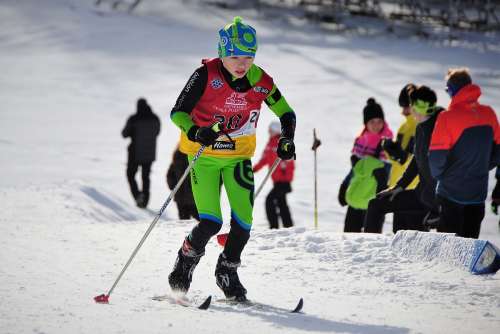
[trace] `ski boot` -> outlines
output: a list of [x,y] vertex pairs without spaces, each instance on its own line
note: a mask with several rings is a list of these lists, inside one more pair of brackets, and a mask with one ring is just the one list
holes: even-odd
[[234,300],[239,302],[243,302],[247,300],[246,297],[247,290],[243,286],[240,281],[237,273],[237,269],[240,265],[240,262],[231,262],[227,260],[225,254],[221,253],[218,259],[215,272],[217,286],[223,291],[227,299]]
[[199,253],[194,249],[186,238],[183,243],[182,247],[179,249],[178,254],[173,270],[168,277],[169,284],[172,290],[181,292],[186,293],[189,289],[192,279],[192,275],[195,268],[204,254],[204,252]]

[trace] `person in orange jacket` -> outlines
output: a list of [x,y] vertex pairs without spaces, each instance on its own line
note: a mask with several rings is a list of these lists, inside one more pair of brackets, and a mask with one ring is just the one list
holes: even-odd
[[[288,193],[292,191],[291,184],[294,174],[295,165],[293,159],[289,160],[282,160],[272,174],[271,177],[273,181],[273,187],[266,198],[266,213],[271,229],[275,229],[279,228],[279,219],[280,217],[284,228],[292,227],[293,223],[287,201],[286,197]],[[271,122],[269,128],[269,133],[270,137],[262,156],[258,163],[254,166],[253,171],[257,172],[265,166],[271,167],[277,158],[276,152],[281,132],[281,126],[279,122]]]
[[446,90],[452,99],[447,110],[439,114],[431,139],[429,153],[429,160],[431,173],[438,182],[436,190],[437,197],[440,204],[440,219],[437,232],[456,233],[460,237],[478,238],[482,221],[485,214],[485,203],[487,196],[489,171],[500,164],[500,130],[498,120],[494,110],[489,106],[480,104],[478,100],[481,94],[481,88],[472,82],[469,71],[463,68],[449,70],[446,79]]

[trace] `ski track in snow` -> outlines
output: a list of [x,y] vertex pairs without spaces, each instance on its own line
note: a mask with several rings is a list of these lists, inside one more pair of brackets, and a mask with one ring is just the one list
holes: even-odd
[[[331,34],[312,26],[292,27],[282,23],[279,17],[263,17],[253,9],[237,13],[206,7],[193,2],[150,0],[142,2],[135,15],[94,8],[90,0],[0,1],[0,99],[4,102],[0,115],[0,209],[0,333],[293,333],[497,333],[500,329],[500,274],[475,277],[462,268],[436,260],[421,262],[397,256],[391,249],[390,216],[381,235],[341,234],[345,210],[336,203],[337,187],[349,169],[349,152],[354,136],[360,131],[361,111],[369,95],[381,102],[393,131],[402,121],[395,103],[401,86],[409,80],[434,86],[442,105],[449,101],[441,88],[446,67],[468,65],[485,92],[483,102],[500,109],[498,52],[382,36],[369,38]],[[297,172],[289,200],[297,228],[267,231],[263,196],[256,199],[254,226],[238,272],[251,300],[272,306],[265,308],[234,307],[215,302],[207,312],[150,299],[169,291],[167,279],[181,242],[193,226],[193,222],[177,221],[175,205],[171,203],[110,297],[110,305],[97,305],[92,298],[108,291],[167,196],[165,173],[178,138],[178,131],[167,118],[177,95],[202,57],[216,56],[216,30],[238,13],[257,27],[260,41],[258,63],[270,72],[297,113]],[[120,138],[120,132],[139,95],[146,96],[163,122],[151,178],[152,196],[148,211],[135,208],[125,180],[126,142]],[[212,294],[215,300],[223,296],[215,284],[214,269],[221,247],[212,239],[195,273],[188,297],[196,305]],[[319,230],[312,229],[312,176],[311,131],[315,126],[323,143],[318,152],[319,198]],[[500,246],[498,217],[487,212],[480,236]],[[264,109],[259,120],[257,157],[267,141],[267,125],[273,116]],[[294,306],[300,296],[304,298],[303,315],[283,312]],[[262,179],[263,173],[255,175],[257,185]],[[227,200],[222,207],[228,212]]]
[[[85,200],[87,195],[82,184],[71,182],[50,187],[29,187],[21,191],[12,189],[0,192],[0,201],[8,204],[0,221],[2,260],[0,293],[3,297],[0,311],[2,332],[82,332],[109,330],[116,332],[150,331],[141,327],[140,322],[151,324],[151,333],[163,328],[180,331],[186,320],[190,323],[190,330],[202,330],[208,326],[217,333],[221,318],[226,319],[219,332],[269,330],[365,333],[406,333],[412,330],[404,325],[406,321],[419,324],[419,332],[436,332],[436,325],[452,330],[462,331],[470,319],[482,319],[469,329],[491,332],[498,324],[500,275],[473,276],[463,269],[434,261],[420,263],[397,257],[390,249],[391,237],[384,235],[346,234],[311,230],[301,227],[286,230],[254,232],[245,251],[243,265],[239,271],[251,299],[276,307],[262,309],[228,306],[215,302],[207,312],[185,308],[165,302],[153,302],[149,298],[167,291],[166,277],[174,260],[179,243],[193,225],[183,222],[161,221],[110,298],[110,305],[96,305],[91,297],[105,292],[119,272],[130,253],[151,220],[151,216],[126,204],[120,210],[138,218],[127,223],[117,220],[110,215],[101,215],[99,220],[91,212],[104,212],[109,206],[110,198],[94,203]],[[213,272],[219,248],[213,240],[207,247],[207,253],[196,270],[190,295],[194,304],[200,303],[210,293],[216,298],[223,297],[216,287]],[[292,314],[282,311],[294,306],[299,296],[305,299],[304,314]],[[51,205],[27,205],[21,198],[30,198],[33,203],[51,203]],[[17,219],[18,214],[29,211],[30,215]],[[441,320],[428,321],[438,313]],[[112,217],[108,222],[102,217]]]

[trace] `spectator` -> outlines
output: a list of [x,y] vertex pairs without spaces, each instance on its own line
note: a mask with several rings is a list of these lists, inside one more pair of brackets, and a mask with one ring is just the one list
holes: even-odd
[[[491,196],[492,198],[491,206],[492,210],[495,215],[498,215],[498,206],[500,203],[500,166],[498,166],[496,170],[496,184],[493,191]],[[500,220],[499,222],[499,229],[500,227]]]
[[[409,164],[401,177],[394,186],[378,193],[376,198],[372,199],[369,203],[365,221],[365,232],[374,233],[381,233],[383,226],[383,217],[389,212],[409,214],[427,212],[427,220],[435,219],[438,210],[434,192],[436,182],[430,172],[428,158],[429,145],[436,120],[439,114],[443,109],[436,106],[437,98],[435,92],[426,86],[418,86],[410,93],[411,111],[417,122],[415,138],[414,153]],[[423,220],[419,222],[415,221],[411,229],[418,230],[427,230]],[[407,189],[419,175],[419,183],[415,189]]]
[[[150,177],[151,166],[156,157],[156,139],[160,131],[160,123],[159,119],[153,112],[144,97],[137,100],[137,112],[128,118],[125,127],[121,133],[124,138],[131,137],[131,142],[128,148],[127,177],[132,195],[135,200],[138,207],[142,208],[146,208],[150,197]],[[142,182],[142,191],[139,190],[135,177],[139,167],[141,168]]]
[[[399,127],[396,137],[396,141],[389,139],[383,140],[382,147],[390,157],[391,161],[391,169],[388,186],[393,187],[402,175],[412,159],[414,147],[416,124],[416,118],[411,114],[410,93],[417,88],[414,84],[410,83],[404,86],[400,93],[398,101],[402,110],[402,114],[405,118],[405,122]],[[394,212],[393,217],[393,234],[399,230],[410,229],[417,229],[422,223],[427,211],[411,213]],[[414,189],[418,183],[418,177],[406,188],[409,189]]]
[[387,187],[387,182],[390,165],[384,161],[387,159],[381,147],[381,141],[385,138],[392,138],[393,134],[388,125],[385,121],[382,107],[372,98],[369,98],[366,105],[363,110],[364,127],[360,135],[355,139],[354,146],[351,152],[351,169],[341,185],[339,192],[339,201],[342,206],[348,205],[347,211],[344,224],[344,232],[362,232],[365,215],[369,200],[374,197],[376,193]]
[[[282,160],[272,174],[271,177],[273,181],[273,187],[266,198],[266,213],[271,229],[275,229],[279,228],[278,220],[280,217],[284,228],[292,227],[293,223],[287,201],[287,193],[292,192],[291,183],[293,179],[295,165],[293,160]],[[269,132],[270,138],[266,146],[263,154],[258,163],[254,166],[253,171],[256,172],[266,165],[270,168],[277,158],[277,149],[281,131],[281,127],[279,122],[273,121],[269,127]]]
[[480,87],[472,82],[468,69],[449,69],[446,79],[446,90],[451,97],[451,101],[447,109],[438,116],[430,145],[429,159],[431,172],[438,182],[436,192],[441,207],[438,231],[454,233],[461,237],[478,238],[482,221],[485,213],[485,202],[487,195],[489,170],[497,166],[500,162],[500,131],[497,118],[493,109],[478,102],[481,92]]
[[[174,199],[177,205],[179,220],[188,219],[193,218],[199,220],[198,214],[194,200],[191,187],[191,181],[188,176],[183,182],[175,194]],[[166,178],[169,189],[173,190],[188,167],[189,165],[187,155],[181,152],[178,145],[172,157],[172,161],[169,167]]]

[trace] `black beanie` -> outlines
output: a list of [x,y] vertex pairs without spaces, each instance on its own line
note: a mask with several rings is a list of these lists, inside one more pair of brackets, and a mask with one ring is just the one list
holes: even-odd
[[365,125],[369,120],[376,118],[379,118],[384,119],[384,115],[382,107],[376,102],[374,98],[369,98],[367,101],[367,105],[364,107],[363,112],[363,120]]
[[435,105],[437,101],[437,97],[435,92],[430,88],[424,85],[423,85],[414,89],[410,94],[410,100],[413,101],[420,100],[426,102],[428,102],[430,106],[434,106]]
[[405,107],[409,107],[411,103],[410,102],[410,96],[411,92],[417,87],[412,83],[409,83],[403,87],[400,93],[398,100],[399,106],[404,108]]

